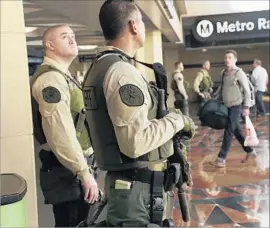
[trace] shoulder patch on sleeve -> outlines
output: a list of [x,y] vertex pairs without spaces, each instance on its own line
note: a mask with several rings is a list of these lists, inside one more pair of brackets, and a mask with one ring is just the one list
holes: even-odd
[[51,86],[44,88],[42,91],[43,98],[46,102],[51,103],[58,103],[61,99],[61,95],[60,91],[56,88]]
[[128,106],[139,106],[143,105],[144,101],[144,97],[143,93],[140,88],[135,85],[131,84],[128,84],[121,86],[119,90],[120,95],[122,102]]

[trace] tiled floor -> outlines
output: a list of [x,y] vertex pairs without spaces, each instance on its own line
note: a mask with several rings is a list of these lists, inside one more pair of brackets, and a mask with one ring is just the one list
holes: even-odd
[[[192,173],[194,184],[192,188],[188,191],[188,195],[191,218],[191,221],[187,223],[182,223],[178,200],[176,194],[176,202],[174,210],[174,220],[177,226],[194,227],[270,227],[269,222],[269,116],[256,118],[252,120],[258,134],[260,143],[256,148],[258,155],[254,164],[242,164],[241,161],[246,155],[236,140],[234,140],[232,148],[228,156],[226,168],[216,168],[209,164],[209,162],[215,160],[220,148],[223,134],[223,131],[212,130],[206,127],[199,127],[197,134],[190,144],[189,153],[189,160],[191,164]],[[199,126],[199,121],[195,120]]]
[[[269,222],[269,116],[256,118],[252,120],[256,128],[260,143],[256,149],[258,156],[255,164],[245,165],[240,162],[246,156],[236,140],[233,140],[233,145],[227,160],[227,167],[221,169],[213,167],[208,163],[215,159],[219,151],[222,139],[223,131],[212,130],[206,127],[202,127],[196,118],[193,118],[199,127],[196,135],[189,145],[189,159],[191,166],[194,185],[188,192],[189,205],[191,216],[191,221],[187,223],[182,223],[178,200],[176,196],[174,212],[174,220],[177,226],[188,227],[220,227],[224,228],[241,227],[270,227]],[[40,191],[39,182],[37,179],[39,219],[39,227],[50,227],[54,225],[51,206],[43,204],[43,197]],[[102,188],[104,180],[104,173],[98,177],[99,186]],[[196,106],[191,109],[194,117],[196,112]],[[37,171],[38,173],[39,163],[37,158]],[[102,218],[106,212],[104,211]]]

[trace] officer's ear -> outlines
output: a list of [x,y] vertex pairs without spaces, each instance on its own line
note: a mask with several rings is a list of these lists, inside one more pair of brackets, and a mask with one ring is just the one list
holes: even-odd
[[128,24],[129,26],[130,31],[134,34],[138,34],[138,27],[135,21],[136,20],[130,20]]
[[48,40],[47,41],[46,40],[44,44],[45,48],[45,49],[50,50],[54,50],[54,46],[52,41]]

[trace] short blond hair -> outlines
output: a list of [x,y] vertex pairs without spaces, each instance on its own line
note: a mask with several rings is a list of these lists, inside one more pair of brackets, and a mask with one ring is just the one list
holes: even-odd
[[46,50],[46,46],[45,44],[48,39],[49,35],[55,30],[59,28],[65,27],[69,27],[69,25],[67,24],[58,24],[60,25],[55,25],[46,29],[44,33],[43,32],[42,41],[43,46]]

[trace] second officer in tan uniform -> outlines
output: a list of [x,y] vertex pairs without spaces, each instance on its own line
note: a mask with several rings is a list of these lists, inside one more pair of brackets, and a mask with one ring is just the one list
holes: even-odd
[[174,103],[176,108],[180,108],[180,109],[184,115],[189,116],[188,97],[185,86],[185,84],[189,85],[188,84],[184,79],[183,70],[184,72],[184,66],[182,62],[176,62],[175,65],[175,70],[172,76],[173,76],[172,80],[172,88],[174,91],[175,99],[175,103]]
[[170,113],[161,119],[157,119],[157,90],[150,85],[138,70],[129,60],[143,44],[145,39],[145,28],[140,11],[132,1],[114,0],[108,0],[102,5],[99,15],[100,22],[104,36],[107,41],[108,45],[96,60],[87,74],[84,83],[83,88],[88,121],[91,127],[90,131],[96,158],[100,169],[107,171],[105,183],[105,193],[108,203],[108,208],[106,220],[109,226],[122,227],[137,227],[146,226],[150,223],[161,224],[163,215],[163,176],[167,158],[173,154],[173,145],[171,140],[176,133],[182,130],[190,132],[192,122],[188,117],[175,113]]
[[77,82],[73,79],[68,70],[69,66],[78,53],[78,50],[73,31],[67,26],[61,25],[50,28],[44,33],[43,40],[46,55],[43,63],[31,80],[32,103],[34,126],[34,133],[36,138],[41,144],[40,158],[42,162],[42,166],[40,170],[40,182],[42,191],[45,198],[46,202],[53,205],[53,209],[56,227],[74,227],[85,218],[87,211],[87,205],[84,201],[93,202],[98,198],[98,190],[96,182],[92,175],[87,163],[86,158],[93,153],[89,138],[88,127],[84,120],[84,109],[82,93]]
[[199,96],[202,102],[203,102],[211,98],[211,94],[213,91],[212,86],[213,88],[213,82],[209,73],[210,67],[210,62],[207,60],[203,62],[201,70],[197,73],[194,83],[194,90]]

